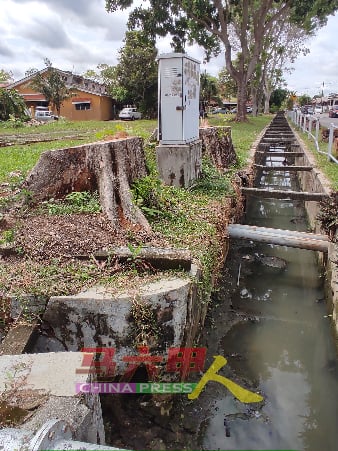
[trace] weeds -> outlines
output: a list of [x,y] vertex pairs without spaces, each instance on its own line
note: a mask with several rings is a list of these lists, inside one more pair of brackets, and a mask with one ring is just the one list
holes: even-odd
[[93,192],[93,193],[85,191],[79,192],[74,191],[66,196],[63,200],[57,200],[51,199],[42,203],[40,208],[43,212],[47,211],[51,215],[63,215],[81,213],[96,213],[101,212],[101,206],[98,192]]
[[201,176],[192,186],[190,190],[203,192],[212,195],[216,195],[223,196],[225,195],[230,196],[234,194],[232,187],[230,178],[230,174],[221,174],[213,164],[209,157],[204,157],[202,163],[202,171]]
[[9,229],[11,230],[6,230],[2,232],[1,231],[0,240],[0,244],[5,245],[9,245],[7,244],[13,243],[15,234],[13,230]]
[[132,191],[135,204],[142,210],[149,219],[153,219],[170,216],[173,205],[169,195],[168,197],[168,190],[157,177],[152,174],[135,181],[132,187]]
[[316,218],[320,221],[322,230],[324,230],[332,241],[338,241],[336,234],[338,227],[338,192],[334,192],[336,193],[332,193],[330,197],[322,200],[320,203],[320,211]]
[[130,314],[131,322],[133,326],[133,330],[130,338],[134,341],[135,347],[140,346],[151,345],[153,341],[155,343],[158,341],[159,329],[156,312],[149,303],[142,302],[137,296],[133,300]]

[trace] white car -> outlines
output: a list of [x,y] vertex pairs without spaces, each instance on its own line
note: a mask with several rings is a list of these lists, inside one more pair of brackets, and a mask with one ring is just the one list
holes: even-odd
[[137,111],[137,109],[133,107],[125,107],[127,108],[123,108],[119,114],[119,118],[123,120],[130,120],[141,119],[141,113]]
[[315,106],[314,111],[315,114],[321,114],[322,112],[322,107],[320,106]]
[[39,121],[45,122],[52,121],[58,119],[52,112],[48,111],[41,110],[37,110],[35,113],[35,119]]

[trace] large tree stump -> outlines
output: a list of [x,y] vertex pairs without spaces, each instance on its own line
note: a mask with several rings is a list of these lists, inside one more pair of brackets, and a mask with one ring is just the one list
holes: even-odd
[[91,191],[98,190],[103,211],[104,211],[115,226],[119,227],[124,220],[139,225],[147,230],[151,230],[149,224],[141,211],[132,201],[130,186],[134,180],[147,175],[142,139],[135,137],[130,138],[100,142],[63,149],[47,151],[42,154],[38,162],[24,182],[23,187],[31,192],[34,200],[41,201],[53,198],[60,198],[74,191]]
[[237,162],[237,158],[232,141],[231,134],[231,127],[224,126],[211,127],[204,127],[199,129],[199,136],[202,141],[202,155],[209,155],[215,166],[222,172],[227,168]]

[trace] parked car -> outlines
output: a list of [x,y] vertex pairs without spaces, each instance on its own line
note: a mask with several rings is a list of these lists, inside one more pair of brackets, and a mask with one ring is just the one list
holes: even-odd
[[248,113],[252,113],[253,112],[252,107],[248,106],[246,108],[246,112]]
[[314,110],[312,106],[313,105],[306,105],[302,107],[301,108],[301,112],[304,114],[313,114]]
[[226,108],[217,108],[211,113],[214,114],[225,114],[229,113],[229,110]]
[[141,113],[137,111],[137,109],[133,107],[126,107],[121,110],[119,114],[119,118],[123,120],[130,120],[141,119]]
[[51,112],[47,110],[37,110],[35,113],[35,119],[39,121],[46,122],[56,120],[59,118],[56,116]]
[[330,118],[334,118],[338,117],[338,105],[334,105],[329,111],[329,116]]
[[322,106],[318,106],[320,105],[316,106],[315,105],[314,112],[316,114],[321,114],[322,112]]

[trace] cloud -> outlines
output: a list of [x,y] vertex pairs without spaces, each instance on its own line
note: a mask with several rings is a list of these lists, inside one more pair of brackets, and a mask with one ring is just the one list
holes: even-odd
[[[105,0],[1,0],[0,17],[0,52],[1,58],[0,69],[12,70],[17,80],[22,77],[28,68],[35,67],[40,69],[44,67],[43,60],[46,57],[50,59],[55,67],[80,73],[90,68],[95,69],[98,64],[103,63],[113,65],[117,63],[118,50],[122,47],[128,15],[128,11],[119,11],[108,14],[105,9]],[[328,90],[338,90],[338,74],[335,56],[338,52],[338,41],[335,36],[338,23],[338,16],[330,16],[326,26],[317,32],[316,36],[309,41],[310,55],[299,57],[293,66],[295,70],[290,74],[284,75],[290,87],[300,93],[305,89],[307,93],[317,93],[317,85],[324,80]],[[212,58],[208,64],[201,64],[201,71],[205,70],[215,77],[224,65],[224,53],[216,58]],[[202,62],[204,57],[203,51],[197,46],[187,48],[187,54]],[[159,54],[172,52],[168,37],[158,42]]]
[[35,9],[36,5],[44,5],[56,13],[65,14],[70,14],[74,15],[78,17],[86,17],[90,11],[93,6],[98,6],[102,5],[103,1],[101,0],[51,0],[13,0],[13,3],[20,5],[25,4],[23,3],[30,4]]
[[14,52],[6,45],[1,42],[0,43],[0,55],[6,57],[10,57],[14,56]]
[[53,49],[61,49],[66,47],[70,45],[71,43],[66,31],[64,29],[62,24],[58,18],[48,20],[44,20],[39,18],[35,18],[25,29],[21,30],[21,35],[35,42],[39,47],[43,47]]

